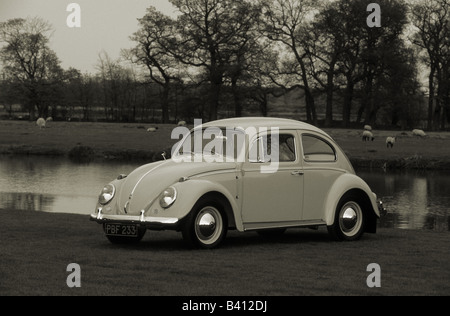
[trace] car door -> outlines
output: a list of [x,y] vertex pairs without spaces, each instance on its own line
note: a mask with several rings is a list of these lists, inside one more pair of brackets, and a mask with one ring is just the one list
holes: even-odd
[[302,217],[302,221],[323,221],[325,216],[324,204],[332,186],[338,177],[346,171],[339,167],[337,151],[330,141],[320,135],[310,132],[301,133],[301,141],[302,161],[304,176],[304,201]]
[[[249,145],[248,159],[243,163],[242,196],[242,217],[245,229],[251,229],[286,226],[301,219],[303,199],[303,173],[298,149],[299,145],[297,131],[279,131],[277,135],[271,134],[260,135],[251,141]],[[272,141],[278,137],[278,145]],[[270,161],[263,155],[272,156]],[[278,163],[275,163],[275,158],[278,153]],[[267,172],[271,165],[273,169]]]

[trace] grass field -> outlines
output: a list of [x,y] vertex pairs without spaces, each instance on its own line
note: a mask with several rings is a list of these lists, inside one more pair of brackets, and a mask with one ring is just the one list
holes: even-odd
[[[235,296],[353,295],[450,295],[450,271],[448,267],[450,256],[448,249],[449,234],[444,232],[380,229],[377,234],[367,234],[358,242],[331,242],[325,230],[292,229],[276,239],[265,239],[254,233],[242,233],[231,231],[222,247],[214,250],[192,250],[186,247],[179,233],[168,231],[156,232],[148,231],[142,242],[136,245],[111,245],[104,236],[100,225],[89,221],[87,216],[30,212],[13,212],[4,210],[0,212],[1,244],[2,253],[0,263],[0,295],[118,295]],[[381,288],[369,288],[365,282],[369,274],[366,267],[371,263],[379,263],[381,270]],[[69,288],[65,281],[70,274],[66,269],[70,263],[79,263],[81,271],[81,288]]]
[[[135,160],[151,160],[158,152],[170,149],[179,139],[171,139],[171,133],[176,126],[172,124],[158,125],[158,130],[153,133],[147,132],[147,128],[154,125],[148,124],[114,123],[56,122],[50,122],[46,129],[39,129],[34,122],[18,121],[0,121],[0,153],[7,154],[42,154],[65,155],[78,144],[91,147],[97,158]],[[428,137],[423,138],[413,137],[411,132],[389,131],[374,131],[375,138],[373,142],[362,142],[360,130],[342,129],[325,129],[338,143],[348,155],[355,167],[381,167],[386,164],[386,168],[450,169],[450,132],[430,133]],[[386,136],[398,136],[397,141],[393,149],[387,149],[385,142]]]
[[77,122],[48,122],[47,128],[39,129],[34,122],[18,121],[0,121],[0,153],[11,154],[67,155],[70,150],[78,145],[88,146],[93,149],[97,158],[116,159],[151,159],[154,153],[172,147],[178,140],[171,140],[171,133],[175,125],[158,125],[159,129],[156,133],[147,132],[148,124],[91,123]]

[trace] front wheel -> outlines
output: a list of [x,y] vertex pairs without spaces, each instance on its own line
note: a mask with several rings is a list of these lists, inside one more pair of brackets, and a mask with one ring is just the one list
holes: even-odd
[[183,239],[191,246],[209,249],[216,247],[222,242],[226,235],[227,231],[227,222],[226,218],[218,205],[212,201],[208,201],[201,203],[193,209],[186,222],[182,231]]
[[361,205],[357,196],[344,196],[339,203],[337,207],[335,215],[335,219],[333,225],[327,227],[330,234],[333,239],[338,240],[351,241],[360,239],[364,232],[364,228],[365,218]]

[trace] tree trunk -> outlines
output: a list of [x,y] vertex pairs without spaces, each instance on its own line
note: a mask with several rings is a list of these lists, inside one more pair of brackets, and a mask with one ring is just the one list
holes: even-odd
[[209,121],[212,121],[217,120],[218,116],[218,109],[220,96],[221,84],[211,82],[211,87],[210,91],[211,95],[211,101],[209,109]]
[[161,101],[162,119],[162,123],[165,124],[169,123],[169,99],[170,89],[169,85],[171,84],[168,84],[164,85],[161,95]]
[[327,96],[326,103],[326,111],[325,126],[327,127],[331,127],[333,120],[333,105],[334,83],[334,75],[335,61],[333,60],[330,65],[330,67],[327,73],[327,81],[326,92]]
[[307,113],[307,121],[317,126],[318,125],[317,118],[314,101],[314,98],[309,88],[305,88],[305,98]]
[[367,75],[367,78],[366,83],[364,89],[364,93],[363,102],[362,102],[360,111],[358,114],[360,119],[364,111],[365,117],[365,121],[364,119],[365,124],[367,124],[371,125],[373,122],[372,123],[373,115],[373,80],[374,74],[369,71]]
[[433,130],[433,114],[434,94],[434,81],[435,69],[434,65],[431,65],[431,67],[429,77],[429,91],[428,110],[428,120],[427,124],[428,126],[428,130]]
[[326,103],[326,112],[325,123],[325,127],[331,127],[333,119],[333,111],[332,106],[333,100],[332,102],[333,94],[333,89],[329,87],[327,87],[327,91],[326,92],[327,96]]
[[342,112],[342,119],[343,127],[348,127],[350,122],[351,110],[352,101],[353,97],[354,84],[351,78],[347,77],[347,86],[344,93],[344,98]]
[[267,108],[268,103],[267,92],[263,92],[262,95],[263,93],[260,103],[260,108],[262,115],[262,116],[267,117],[268,111],[268,106]]
[[445,124],[449,122],[450,100],[450,75],[449,73],[449,77],[446,81],[446,84],[444,100],[445,107],[444,108],[444,112],[442,125],[442,129],[445,130]]
[[240,100],[239,93],[237,83],[237,79],[233,78],[232,81],[232,90],[234,102],[235,113],[235,117],[241,117],[242,115],[242,103],[241,105]]
[[317,126],[317,118],[314,100],[314,98],[310,89],[309,86],[306,69],[305,65],[303,61],[300,56],[299,57],[297,53],[297,60],[299,63],[301,67],[302,73],[302,79],[304,87],[305,93],[305,98],[307,117],[307,121]]
[[441,126],[442,117],[443,113],[443,87],[444,83],[442,77],[442,72],[439,67],[438,69],[437,67],[437,85],[436,106],[434,112],[434,119],[433,124],[434,130],[438,130]]

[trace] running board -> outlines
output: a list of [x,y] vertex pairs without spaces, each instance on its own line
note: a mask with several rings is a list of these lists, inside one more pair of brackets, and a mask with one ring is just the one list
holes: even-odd
[[282,228],[297,228],[313,226],[325,226],[326,222],[322,220],[307,220],[305,221],[300,221],[278,222],[267,222],[263,223],[259,222],[251,223],[245,223],[243,224],[244,228],[244,231],[249,231],[265,229]]

